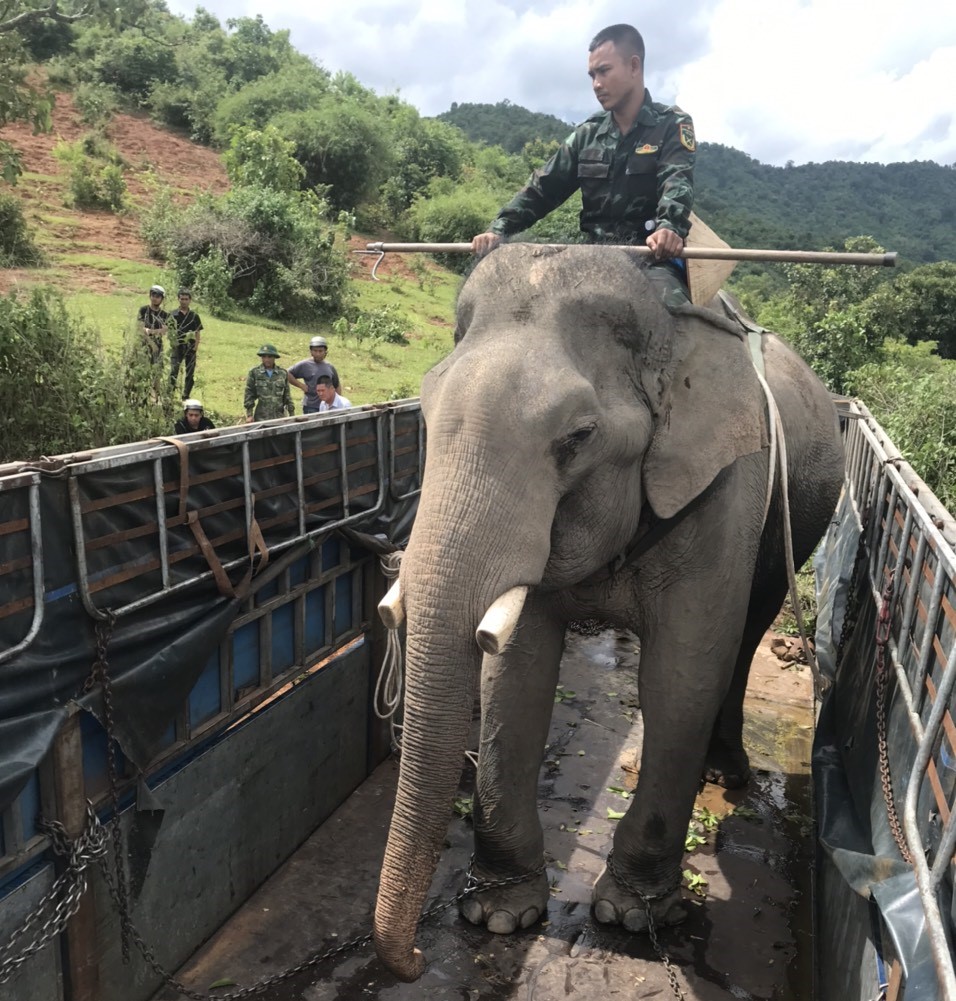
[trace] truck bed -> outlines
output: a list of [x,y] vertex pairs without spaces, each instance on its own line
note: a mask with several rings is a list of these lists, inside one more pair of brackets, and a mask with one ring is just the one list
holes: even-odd
[[[590,890],[610,846],[615,822],[607,813],[624,810],[639,770],[642,730],[637,693],[638,643],[630,634],[606,630],[570,634],[538,793],[553,897],[545,921],[513,936],[495,936],[462,920],[454,904],[421,924],[417,941],[430,963],[420,982],[398,984],[367,945],[304,971],[260,995],[284,1001],[525,998],[534,1001],[676,996],[648,938],[596,925],[590,914]],[[707,842],[685,857],[686,869],[704,878],[700,894],[685,890],[687,921],[660,931],[660,938],[687,999],[812,997],[812,841],[809,764],[813,723],[812,685],[808,669],[783,663],[769,650],[769,636],[758,648],[746,705],[746,736],[754,774],[748,789],[732,792],[704,784],[697,802]],[[203,991],[213,984],[250,986],[368,931],[398,771],[395,758],[386,761],[208,941],[177,974],[185,984]],[[447,845],[433,883],[430,903],[452,899],[462,886],[473,839],[468,817],[450,817]],[[473,771],[466,763],[458,806],[466,813]],[[163,1001],[179,997],[167,988],[155,996]]]

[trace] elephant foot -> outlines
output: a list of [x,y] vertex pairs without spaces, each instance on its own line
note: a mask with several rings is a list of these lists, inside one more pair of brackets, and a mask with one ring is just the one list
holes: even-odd
[[704,781],[729,789],[741,788],[747,785],[751,776],[751,771],[748,757],[742,746],[732,747],[721,741],[711,741],[706,757],[703,774]]
[[[621,925],[629,931],[637,933],[648,931],[647,907],[640,897],[621,888],[605,866],[595,884],[592,893],[592,901],[594,916],[599,923]],[[685,920],[687,915],[683,904],[680,886],[649,903],[655,927],[678,924]]]
[[472,924],[486,926],[489,931],[496,934],[510,934],[521,928],[527,928],[545,915],[550,897],[550,888],[546,873],[541,873],[520,883],[474,892],[462,901],[459,906],[460,914]]

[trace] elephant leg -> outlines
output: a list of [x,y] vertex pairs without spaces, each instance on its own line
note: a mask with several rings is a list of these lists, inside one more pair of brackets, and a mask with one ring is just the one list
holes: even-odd
[[[531,593],[512,640],[500,656],[483,658],[481,686],[482,722],[474,809],[475,841],[474,872],[479,881],[491,882],[532,873],[543,866],[543,834],[537,810],[537,784],[549,729],[560,660],[564,646],[565,622],[547,607],[547,602]],[[507,934],[536,922],[546,911],[550,888],[544,871],[511,885],[474,892],[461,903],[461,914],[473,924],[485,924],[491,932]]]
[[[639,686],[644,732],[640,773],[634,799],[615,830],[612,859],[597,880],[593,893],[594,913],[597,921],[624,925],[629,931],[645,931],[649,905],[656,925],[675,923],[684,918],[680,888],[685,839],[703,768],[709,734],[729,688],[747,612],[750,578],[738,583],[727,576],[690,575],[658,594],[645,618],[655,623],[652,632],[642,645]],[[701,595],[710,596],[704,609]]]
[[703,775],[706,781],[731,789],[740,788],[747,784],[751,774],[748,756],[743,744],[743,706],[751,664],[758,645],[782,605],[787,589],[786,581],[781,576],[770,582],[763,582],[753,590],[743,636],[730,687],[716,718],[708,746]]

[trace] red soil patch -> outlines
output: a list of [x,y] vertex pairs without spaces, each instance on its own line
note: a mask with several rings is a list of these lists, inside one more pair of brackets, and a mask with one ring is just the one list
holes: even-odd
[[[139,231],[138,214],[117,215],[110,212],[69,209],[64,204],[68,184],[63,169],[51,152],[58,141],[74,142],[91,129],[81,121],[70,94],[58,92],[53,113],[52,132],[35,136],[25,123],[13,123],[3,128],[3,136],[21,153],[25,170],[44,177],[21,179],[16,190],[23,200],[29,222],[56,238],[52,254],[87,253],[151,264]],[[157,125],[145,117],[118,113],[107,124],[105,132],[127,163],[126,182],[134,205],[147,207],[151,179],[170,185],[183,203],[203,192],[221,193],[228,189],[228,181],[219,154]],[[112,293],[118,286],[114,279],[101,271],[80,266],[65,266],[65,287]],[[39,273],[10,269],[0,270],[0,292],[23,282],[36,282]]]

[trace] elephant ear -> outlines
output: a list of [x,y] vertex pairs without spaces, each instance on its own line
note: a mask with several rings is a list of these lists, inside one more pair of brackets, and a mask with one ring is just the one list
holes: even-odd
[[690,307],[685,314],[677,315],[671,367],[659,397],[659,407],[655,415],[656,428],[642,465],[646,497],[658,518],[671,518],[704,491],[720,472],[738,458],[761,450],[766,444],[766,402],[746,345],[737,333],[730,334],[723,324],[706,323],[700,310]]

